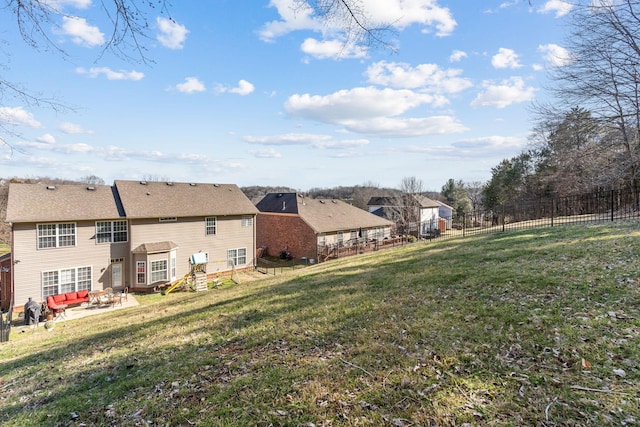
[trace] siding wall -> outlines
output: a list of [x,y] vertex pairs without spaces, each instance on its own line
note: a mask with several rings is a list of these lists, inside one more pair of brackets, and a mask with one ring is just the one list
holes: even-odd
[[46,271],[92,266],[92,289],[99,290],[110,286],[109,264],[112,258],[122,257],[127,258],[128,248],[126,243],[112,244],[95,244],[95,221],[76,222],[76,246],[72,247],[41,249],[37,249],[37,224],[32,223],[18,224],[13,224],[13,258],[16,262],[13,267],[14,293],[14,299],[16,308],[23,305],[31,297],[37,301],[43,301],[41,282],[41,272]]
[[[217,216],[217,234],[207,236],[205,232],[205,217],[178,218],[176,222],[161,222],[157,219],[138,219],[130,221],[130,228],[131,250],[143,244],[170,241],[176,244],[176,277],[180,278],[190,271],[189,259],[191,255],[199,252],[208,253],[207,273],[212,274],[230,271],[227,265],[227,249],[247,248],[247,261],[245,265],[238,265],[239,268],[255,265],[255,241],[254,237],[255,219],[252,226],[242,227],[242,216]],[[126,280],[135,285],[135,262],[126,274]],[[160,259],[154,256],[147,259],[136,254],[136,259],[143,260]],[[150,265],[147,261],[147,275],[150,275]]]
[[289,251],[294,258],[299,258],[306,257],[309,259],[313,259],[317,258],[316,234],[298,215],[289,214],[259,213],[256,218],[257,235],[256,242],[258,247],[267,247],[267,253],[271,256],[278,256],[280,252],[285,250]]

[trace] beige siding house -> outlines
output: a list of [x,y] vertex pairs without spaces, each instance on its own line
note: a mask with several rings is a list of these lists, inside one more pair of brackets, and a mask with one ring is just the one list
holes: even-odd
[[190,260],[194,254],[205,254],[207,275],[230,271],[232,261],[238,269],[253,267],[255,262],[255,207],[236,185],[131,181],[116,181],[113,186],[10,184],[6,221],[12,224],[13,289],[15,306],[21,306],[30,297],[36,300],[45,300],[46,296],[83,289],[98,290],[105,288],[151,289],[175,281],[190,271]]

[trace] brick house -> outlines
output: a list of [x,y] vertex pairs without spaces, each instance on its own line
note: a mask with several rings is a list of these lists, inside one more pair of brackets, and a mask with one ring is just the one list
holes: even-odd
[[319,259],[319,248],[330,246],[341,247],[369,241],[381,240],[390,237],[394,223],[339,200],[311,199],[296,193],[269,193],[256,206],[259,212],[256,218],[256,240],[258,247],[266,248],[268,255],[277,256],[283,252],[287,252],[295,258]]

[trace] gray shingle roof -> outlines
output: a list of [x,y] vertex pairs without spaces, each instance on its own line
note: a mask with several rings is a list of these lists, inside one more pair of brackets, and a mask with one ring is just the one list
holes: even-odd
[[252,215],[258,213],[257,209],[238,187],[234,184],[173,183],[159,182],[129,181],[117,180],[114,184],[122,202],[127,218],[182,217],[216,215],[220,216],[229,215]]
[[[284,213],[296,213],[317,233],[325,233],[350,230],[357,230],[361,228],[372,228],[393,226],[392,222],[377,216],[339,200],[303,198],[295,193],[272,193],[265,196],[258,204],[261,212]],[[281,209],[285,200],[285,211]]]
[[122,217],[123,213],[118,208],[111,186],[103,185],[76,185],[70,184],[58,185],[10,183],[6,217],[7,222],[26,222],[69,221],[105,219],[117,219]]
[[93,186],[70,184],[61,185],[29,184],[10,184],[6,218],[6,222],[48,222],[128,218],[190,217],[195,216],[254,215],[259,211],[236,185],[228,184],[204,184],[148,182],[144,185],[137,181],[115,181],[114,186],[98,185]]

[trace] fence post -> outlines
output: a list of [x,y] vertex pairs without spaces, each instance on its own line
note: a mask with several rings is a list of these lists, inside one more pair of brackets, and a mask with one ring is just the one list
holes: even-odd
[[554,225],[555,204],[555,198],[552,198],[551,201],[551,227],[555,226]]
[[611,220],[613,223],[614,219],[614,189],[611,189],[610,193],[611,199],[611,205],[610,203],[611,209]]
[[462,215],[463,217],[463,225],[462,223],[463,231],[463,237],[467,236],[466,235],[466,215],[463,211]]

